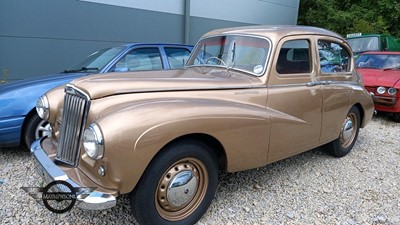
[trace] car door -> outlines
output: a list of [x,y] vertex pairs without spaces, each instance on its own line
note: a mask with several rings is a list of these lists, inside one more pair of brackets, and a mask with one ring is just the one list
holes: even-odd
[[316,63],[314,59],[316,54],[315,50],[312,46],[312,36],[293,36],[282,39],[279,43],[276,50],[274,59],[268,80],[268,90],[267,109],[273,112],[271,116],[271,132],[268,162],[272,162],[298,153],[315,147],[319,143],[321,124],[321,118],[322,96],[321,86],[318,82],[318,74],[314,67]]
[[353,79],[352,69],[353,65],[349,47],[340,40],[328,37],[315,37],[316,45],[319,56],[318,68],[319,80],[322,85],[323,105],[322,117],[321,138],[320,143],[324,144],[338,138],[340,130],[350,107],[351,83]]

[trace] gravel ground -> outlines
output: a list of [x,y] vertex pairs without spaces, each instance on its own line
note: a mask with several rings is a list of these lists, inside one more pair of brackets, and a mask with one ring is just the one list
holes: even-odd
[[[302,225],[319,224],[323,225],[338,224],[342,225],[369,224],[375,224],[400,225],[400,125],[383,116],[373,118],[368,126],[360,131],[359,139],[351,153],[343,158],[333,158],[320,149],[316,149],[258,169],[223,175],[220,179],[220,183],[214,201],[207,212],[197,224],[206,225],[210,224],[223,225],[291,224]],[[118,198],[117,206],[111,209],[100,211],[89,211],[75,208],[64,214],[55,214],[38,204],[20,188],[38,186],[41,180],[32,168],[33,163],[28,151],[17,148],[0,148],[0,218],[1,224],[137,224],[130,214],[131,213],[128,198],[124,196]]]

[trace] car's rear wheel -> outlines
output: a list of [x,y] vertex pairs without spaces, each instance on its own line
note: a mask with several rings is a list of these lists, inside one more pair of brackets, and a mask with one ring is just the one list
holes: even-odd
[[152,161],[148,167],[134,190],[130,195],[130,200],[133,214],[140,224],[177,225],[195,224],[205,212],[209,206],[214,196],[216,190],[218,179],[218,169],[216,157],[208,146],[203,143],[198,141],[191,140],[177,143],[161,151]]
[[25,145],[29,148],[30,146],[35,140],[45,136],[51,136],[51,128],[49,123],[38,116],[35,112],[28,120],[25,126],[24,131],[24,136],[23,134]]
[[342,125],[338,139],[335,140],[327,144],[325,147],[328,152],[334,156],[338,157],[342,157],[348,154],[352,149],[357,139],[361,122],[360,119],[360,113],[357,107],[353,106],[348,113]]

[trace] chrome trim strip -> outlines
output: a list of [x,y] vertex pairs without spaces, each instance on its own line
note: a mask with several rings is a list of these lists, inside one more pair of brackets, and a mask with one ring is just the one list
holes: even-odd
[[180,89],[174,88],[170,88],[150,89],[136,89],[130,90],[116,91],[112,93],[114,94],[118,94],[135,93],[139,93],[156,92],[160,92],[179,91],[190,91],[209,90],[226,90],[245,89],[250,89],[265,88],[268,86],[264,85],[258,85],[256,86],[235,86],[223,87],[225,86],[219,87],[206,87],[186,88],[178,88]]
[[272,85],[268,85],[268,88],[275,88],[290,87],[302,87],[307,86],[308,83],[295,83],[291,84],[282,84],[276,85],[278,84]]
[[325,85],[329,85],[342,84],[348,86],[346,85],[356,84],[355,82],[335,81],[310,81],[312,82],[300,83],[286,84],[282,84],[268,85],[268,88],[273,88],[290,87],[297,87],[306,86],[311,87],[309,86]]
[[65,92],[72,94],[77,95],[83,98],[87,98],[86,99],[90,100],[90,96],[87,94],[82,90],[78,88],[74,85],[69,83],[70,84],[66,84],[65,88]]

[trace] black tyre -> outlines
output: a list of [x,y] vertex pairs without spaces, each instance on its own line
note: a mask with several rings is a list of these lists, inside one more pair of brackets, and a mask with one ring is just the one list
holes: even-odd
[[393,113],[392,117],[390,118],[394,121],[400,123],[400,112],[396,113]]
[[35,112],[31,117],[29,117],[24,128],[24,131],[23,136],[25,145],[29,148],[30,146],[35,140],[45,136],[51,136],[51,128],[49,123],[38,116]]
[[331,142],[326,145],[325,148],[331,155],[338,157],[342,157],[348,154],[352,149],[357,139],[361,122],[360,113],[357,107],[353,106],[348,113],[343,123],[338,139]]
[[193,140],[186,140],[172,145],[161,151],[152,161],[148,167],[137,185],[130,195],[130,199],[133,215],[141,225],[188,225],[196,223],[206,211],[211,203],[217,187],[218,179],[218,169],[216,157],[208,146],[201,142]]

